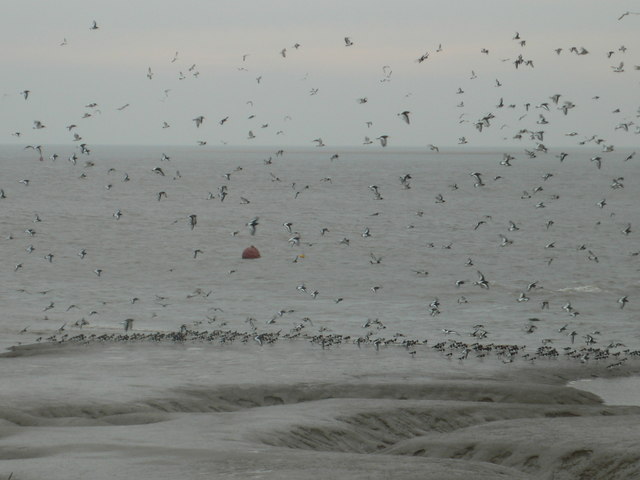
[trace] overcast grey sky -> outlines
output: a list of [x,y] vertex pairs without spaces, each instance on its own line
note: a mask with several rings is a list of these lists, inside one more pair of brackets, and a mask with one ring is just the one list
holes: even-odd
[[[237,0],[104,0],[27,0],[4,3],[0,32],[3,77],[0,83],[0,143],[29,144],[138,144],[227,145],[312,146],[318,137],[328,146],[361,145],[367,135],[374,143],[371,148],[381,148],[375,137],[388,134],[390,146],[458,145],[463,136],[470,146],[536,146],[529,132],[544,131],[545,146],[574,145],[595,135],[616,146],[639,146],[640,68],[640,15],[631,14],[617,20],[625,11],[640,12],[638,1],[546,0],[379,1]],[[480,132],[475,124],[490,113],[495,117]],[[565,115],[558,109],[566,100],[576,105]],[[520,54],[534,66],[513,65]],[[411,124],[404,123],[398,113],[410,110]],[[583,47],[590,53],[578,56],[569,49]],[[193,118],[206,117],[198,129]],[[560,93],[558,106],[549,98]],[[34,121],[41,121],[45,128],[35,129]],[[346,46],[344,38],[349,36],[354,45]],[[512,138],[523,130],[522,140]],[[523,44],[513,38],[518,31]],[[74,143],[74,132],[83,139]],[[30,90],[27,100],[20,92]],[[549,110],[537,107],[548,102]],[[90,29],[95,19],[98,29]]]

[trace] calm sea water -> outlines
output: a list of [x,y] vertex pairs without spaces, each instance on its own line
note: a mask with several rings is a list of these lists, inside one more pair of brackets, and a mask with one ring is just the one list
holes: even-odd
[[[241,331],[288,332],[297,327],[310,335],[321,332],[373,338],[411,338],[436,343],[445,339],[478,340],[469,336],[479,324],[488,333],[480,342],[538,346],[544,342],[564,347],[583,345],[590,334],[600,348],[618,342],[633,350],[640,347],[640,255],[640,193],[638,157],[625,161],[629,151],[566,150],[570,154],[561,163],[555,151],[533,158],[516,151],[511,166],[501,165],[503,151],[464,151],[435,154],[414,150],[285,150],[282,156],[271,150],[97,147],[73,163],[67,159],[76,150],[48,147],[41,162],[36,151],[4,146],[0,151],[0,185],[6,198],[0,199],[2,347],[49,336],[65,325],[65,332],[84,331],[122,331],[124,319],[134,319],[134,332],[177,330],[183,325],[198,330],[228,329]],[[241,260],[241,251],[254,244],[263,256],[258,260]],[[254,236],[246,224],[257,216],[259,221]],[[491,288],[480,288],[478,270],[483,273]],[[590,159],[596,155],[603,157],[601,169]],[[191,229],[189,215],[197,215],[197,224]],[[222,186],[228,190],[223,202],[218,194]],[[473,172],[480,172],[482,185],[477,185]],[[399,178],[410,175],[405,186]],[[292,234],[282,224],[290,222]]]

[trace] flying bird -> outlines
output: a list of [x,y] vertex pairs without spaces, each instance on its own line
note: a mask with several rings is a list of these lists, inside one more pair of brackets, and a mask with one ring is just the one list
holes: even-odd
[[618,21],[619,21],[623,18],[628,15],[640,15],[640,12],[633,12],[627,11],[620,15],[619,19],[618,17]]
[[376,138],[379,140],[382,147],[386,147],[388,142],[388,135],[383,135],[379,137]]
[[250,234],[253,235],[255,235],[257,227],[259,224],[259,217],[254,217],[252,220],[246,223],[246,226],[248,226],[250,230]]
[[406,110],[402,112],[397,114],[398,116],[402,118],[402,119],[405,123],[410,124],[410,118],[409,116],[411,112]]

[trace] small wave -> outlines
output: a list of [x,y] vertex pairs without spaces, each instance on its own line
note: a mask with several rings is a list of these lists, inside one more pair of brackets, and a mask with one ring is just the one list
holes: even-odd
[[583,285],[585,286],[569,287],[558,289],[559,292],[570,292],[572,291],[586,293],[598,293],[603,291],[602,289],[594,285]]

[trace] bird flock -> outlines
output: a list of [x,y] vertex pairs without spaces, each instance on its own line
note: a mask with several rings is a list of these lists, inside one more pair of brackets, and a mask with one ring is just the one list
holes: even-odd
[[[581,132],[580,106],[569,93],[550,90],[545,98],[515,98],[513,92],[498,94],[491,112],[473,113],[473,82],[483,81],[482,71],[475,69],[449,92],[459,108],[457,146],[429,142],[417,153],[425,162],[397,164],[414,170],[397,172],[392,159],[369,170],[348,163],[360,151],[334,147],[319,136],[307,139],[310,153],[289,152],[285,147],[246,161],[223,162],[224,173],[190,162],[200,154],[167,149],[150,158],[132,159],[140,153],[123,155],[136,165],[111,158],[104,148],[88,144],[81,123],[103,114],[98,102],[87,102],[82,117],[69,120],[63,129],[72,135],[69,146],[50,146],[37,142],[39,132],[51,128],[48,120],[34,119],[31,132],[13,131],[13,137],[28,137],[34,143],[21,147],[19,172],[33,178],[0,179],[0,206],[9,212],[19,204],[39,207],[27,224],[24,207],[3,230],[5,243],[29,243],[5,250],[5,272],[20,302],[40,308],[40,316],[18,330],[21,335],[37,332],[36,341],[203,341],[226,343],[238,340],[264,346],[282,339],[303,338],[326,349],[342,344],[404,347],[415,358],[423,345],[462,360],[495,352],[507,364],[519,357],[531,360],[564,354],[584,361],[614,358],[613,369],[639,353],[632,344],[586,328],[572,303],[586,292],[614,305],[618,314],[630,315],[638,285],[628,281],[628,291],[607,299],[597,279],[617,269],[608,241],[637,273],[640,250],[635,240],[640,197],[627,172],[634,172],[636,151],[618,148],[607,136],[640,134],[640,104],[614,108],[610,131],[601,135]],[[277,300],[293,304],[272,314],[262,311],[242,312],[242,297],[225,301],[237,315],[227,316],[217,293],[261,258],[234,265],[224,272],[212,272],[211,288],[196,287],[177,302],[175,285],[218,254],[223,233],[226,246],[241,249],[246,241],[264,241],[280,254],[268,281],[292,286]],[[163,275],[179,277],[170,289],[127,298],[131,312],[120,318],[103,318],[89,297],[69,304],[64,283],[103,281],[122,263],[144,277],[145,235],[156,236],[147,242],[156,249],[169,244],[181,267],[168,260]],[[337,317],[346,304],[351,319],[366,297],[386,296],[382,303],[396,305],[395,315],[402,315],[405,303],[421,302],[422,322],[433,338],[418,338],[410,332],[385,333],[392,320],[373,316],[358,320],[358,328],[336,333],[336,321],[324,322],[314,314],[323,310]],[[474,315],[473,306],[502,309],[507,296],[513,299],[507,307],[519,326],[505,337],[536,336],[541,344],[527,349],[528,340],[495,343],[489,318],[458,328]],[[639,75],[640,65],[628,66],[636,47],[620,45],[599,53],[581,46],[558,47],[549,57],[566,55],[616,57],[607,74]],[[176,331],[153,329],[153,320],[166,306],[200,302],[201,319],[181,322]],[[529,58],[525,36],[515,32],[509,41],[522,52],[499,60],[517,71],[533,70],[545,59]],[[573,225],[575,232],[590,227],[599,240],[567,238],[575,198],[566,203],[565,194],[578,196],[589,225]],[[490,153],[473,151],[473,139],[494,130],[517,146]],[[589,277],[570,291],[549,287],[568,265],[578,262]],[[191,129],[200,132],[241,121],[229,111],[210,123],[213,113],[199,111],[191,117]],[[383,159],[396,134],[394,130],[368,134],[356,142]],[[494,277],[528,265],[545,272],[545,278],[529,278],[522,286]],[[177,81],[203,81],[197,64],[184,65],[178,50],[166,62],[177,67]],[[62,269],[46,289],[34,292],[37,256],[50,267]],[[417,117],[430,115],[418,106],[395,109],[396,129],[415,127]],[[245,141],[253,141],[273,126],[295,121],[289,116],[278,122],[257,120],[251,112]],[[81,191],[87,194],[67,217],[48,208],[59,195],[71,197]],[[556,148],[545,140],[550,129],[573,124],[577,127],[563,134],[575,146]],[[333,283],[306,266],[313,256],[336,266]],[[97,226],[108,237],[103,245],[83,245],[79,231]],[[103,253],[100,264],[90,263],[94,250],[111,248],[122,254],[126,246],[136,251],[117,261]],[[423,69],[447,48],[440,43],[435,49],[420,52],[413,61]],[[420,247],[408,264],[398,261],[397,242]],[[299,42],[273,53],[284,61],[305,51]],[[353,130],[374,131],[378,124],[391,125],[386,119],[371,118]],[[103,286],[85,287],[106,305],[113,300]],[[522,321],[518,305],[535,304],[539,314]],[[66,223],[78,238],[66,243],[55,239]],[[396,81],[391,65],[382,65],[380,85]],[[474,153],[484,161],[450,165],[464,152]],[[305,165],[296,165],[296,155],[311,155],[316,163],[307,175]],[[124,328],[125,334],[73,332],[95,328]],[[369,96],[354,97],[354,108],[365,108],[376,100]],[[345,35],[343,46],[355,52],[363,43]],[[33,102],[39,91],[26,88],[19,93],[25,102]],[[158,82],[157,70],[149,66],[141,74],[151,83]],[[251,53],[240,57],[238,71],[249,72]],[[69,191],[46,185],[45,176],[56,177]],[[159,119],[157,129],[169,129],[181,119]],[[411,300],[391,294],[411,283]],[[438,257],[435,270],[447,273],[437,280],[426,256]],[[106,29],[95,20],[89,25],[90,34],[101,34]],[[308,89],[308,97],[323,97],[321,84]],[[137,108],[134,100],[111,109],[120,112]],[[61,326],[49,327],[53,312],[65,319]],[[422,282],[439,294],[414,293]],[[491,78],[492,88],[506,90],[505,80]],[[617,21],[631,21],[636,12],[624,12]],[[477,55],[490,57],[493,51],[480,45]],[[88,216],[94,224],[70,227]],[[169,98],[172,88],[162,88],[161,102]],[[144,315],[146,332],[134,332]],[[494,261],[478,257],[491,248]],[[160,235],[179,235],[178,240],[161,240]],[[72,320],[70,310],[82,310],[80,318]],[[204,135],[196,143],[199,148],[209,144]],[[146,278],[148,285],[162,284],[158,278]],[[355,292],[360,284],[368,284],[368,292]],[[249,292],[252,296],[267,297],[269,292]],[[144,220],[153,213],[157,227]],[[356,287],[345,288],[357,273]],[[403,231],[388,231],[404,221]],[[534,183],[515,194],[525,181]],[[40,306],[41,298],[58,294]],[[65,37],[60,48],[72,47]],[[109,223],[103,211],[111,207]],[[584,183],[585,192],[571,183]],[[266,73],[254,78],[258,86]],[[284,127],[274,134],[285,137]],[[265,307],[274,299],[262,298]],[[548,322],[542,316],[553,310]]]

